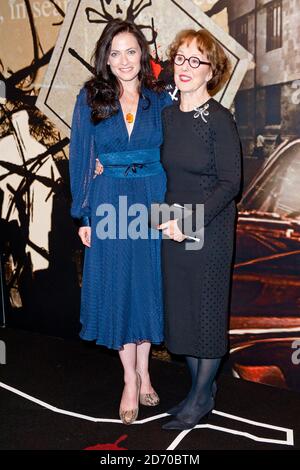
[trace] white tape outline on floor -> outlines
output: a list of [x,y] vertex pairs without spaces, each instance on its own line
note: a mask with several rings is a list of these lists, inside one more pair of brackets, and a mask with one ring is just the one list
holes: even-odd
[[[281,431],[286,433],[286,440],[273,439],[260,437],[250,433],[214,425],[206,424],[197,425],[195,428],[183,431],[177,436],[166,450],[175,450],[184,437],[188,434],[196,429],[205,428],[236,435],[260,442],[293,446],[294,444],[294,434],[293,429],[286,428],[272,425],[244,418],[231,414],[215,410],[211,413],[231,419],[253,425],[270,429]],[[117,419],[97,418],[82,414],[69,411],[56,407],[23,392],[0,381],[0,387],[39,405],[51,411],[61,414],[93,422],[112,423],[121,423],[121,421]],[[166,417],[168,416],[167,412],[144,419],[135,421],[133,424],[138,425],[143,424]]]

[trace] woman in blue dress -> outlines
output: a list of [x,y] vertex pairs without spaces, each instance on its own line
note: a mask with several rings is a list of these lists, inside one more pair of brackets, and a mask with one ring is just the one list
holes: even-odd
[[[73,113],[70,146],[70,175],[72,198],[71,215],[81,221],[79,236],[86,247],[84,260],[80,319],[82,326],[80,337],[86,340],[96,340],[97,344],[118,350],[124,370],[124,387],[120,405],[119,415],[124,424],[131,424],[137,419],[139,403],[152,407],[159,403],[159,398],[152,386],[148,369],[149,354],[151,343],[158,344],[163,341],[163,309],[160,258],[160,239],[157,231],[143,230],[133,236],[126,233],[142,206],[148,208],[152,202],[163,202],[167,178],[160,162],[160,148],[162,141],[161,110],[171,103],[171,99],[154,77],[151,66],[147,41],[141,32],[134,24],[117,19],[108,23],[96,45],[93,55],[95,74],[79,92]],[[129,215],[126,220],[126,207]]]

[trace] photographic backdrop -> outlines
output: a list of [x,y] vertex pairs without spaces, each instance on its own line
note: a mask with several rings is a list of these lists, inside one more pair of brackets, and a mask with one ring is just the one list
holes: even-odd
[[166,49],[178,30],[189,27],[209,29],[223,46],[233,65],[232,76],[215,98],[234,113],[241,137],[244,157],[244,190],[239,205],[236,254],[233,281],[230,330],[231,349],[225,368],[236,377],[300,391],[300,194],[299,190],[300,170],[300,0],[73,0],[65,1],[3,0],[0,5],[0,194],[1,297],[0,324],[67,338],[76,338],[79,330],[79,306],[83,253],[76,228],[70,216],[70,195],[68,173],[68,149],[72,111],[78,90],[92,72],[90,57],[95,43],[110,18],[120,17],[132,20],[140,27],[148,39],[152,55],[152,65],[157,76],[167,81],[170,94],[176,99],[176,93],[167,70]]

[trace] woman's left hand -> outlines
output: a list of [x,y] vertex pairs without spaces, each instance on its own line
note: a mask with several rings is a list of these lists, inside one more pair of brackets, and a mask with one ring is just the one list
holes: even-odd
[[178,219],[174,219],[176,220],[169,220],[169,221],[157,226],[157,229],[162,230],[164,235],[166,235],[170,238],[174,240],[174,241],[181,242],[187,238],[180,230],[177,223]]
[[99,175],[100,175],[104,172],[104,168],[102,164],[98,158],[96,158],[96,162],[94,172],[94,178]]

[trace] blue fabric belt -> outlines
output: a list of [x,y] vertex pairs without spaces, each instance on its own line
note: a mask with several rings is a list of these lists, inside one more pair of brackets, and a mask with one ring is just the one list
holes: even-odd
[[104,168],[103,175],[111,176],[119,178],[138,177],[151,176],[159,173],[163,171],[163,168],[160,162],[160,150],[156,148],[154,149],[149,149],[126,152],[121,152],[101,154],[98,157]]

